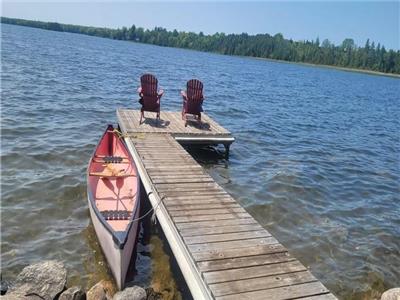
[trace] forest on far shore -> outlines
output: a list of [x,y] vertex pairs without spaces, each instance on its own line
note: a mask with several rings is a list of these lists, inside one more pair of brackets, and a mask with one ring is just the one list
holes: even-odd
[[125,27],[114,29],[46,22],[1,17],[1,23],[25,26],[57,31],[77,33],[100,37],[138,42],[163,46],[182,48],[232,55],[246,56],[315,64],[358,69],[380,72],[400,74],[400,51],[388,50],[382,45],[368,39],[364,46],[357,46],[352,38],[345,39],[340,45],[336,45],[326,39],[321,42],[318,37],[315,41],[294,41],[290,39],[285,39],[282,34],[276,34],[272,36],[266,33],[262,34],[250,35],[246,33],[232,34],[216,33],[212,35],[206,35],[202,33],[184,32],[175,30],[169,31],[161,27],[156,27],[152,30],[146,29],[133,25],[129,28]]

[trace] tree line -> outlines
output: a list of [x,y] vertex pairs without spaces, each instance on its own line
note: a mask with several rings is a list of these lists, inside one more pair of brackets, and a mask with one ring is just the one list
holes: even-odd
[[357,46],[353,39],[347,38],[338,46],[326,39],[320,42],[319,38],[311,41],[294,41],[290,39],[285,39],[282,34],[276,34],[272,36],[268,34],[262,34],[250,35],[246,33],[238,34],[232,34],[216,33],[212,35],[206,35],[202,33],[184,32],[175,30],[169,31],[161,27],[156,27],[152,30],[146,29],[133,25],[129,28],[125,27],[115,29],[46,22],[1,17],[1,23],[33,27],[56,31],[69,32],[114,39],[132,41],[163,46],[191,49],[230,55],[246,56],[325,65],[359,69],[389,73],[400,74],[400,51],[388,50],[380,43],[376,44],[368,39],[363,47]]

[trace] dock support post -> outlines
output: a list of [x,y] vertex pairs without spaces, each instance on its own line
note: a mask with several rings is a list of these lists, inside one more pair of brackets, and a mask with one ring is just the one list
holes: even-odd
[[230,144],[224,144],[225,150],[225,159],[227,159],[228,161],[229,157]]

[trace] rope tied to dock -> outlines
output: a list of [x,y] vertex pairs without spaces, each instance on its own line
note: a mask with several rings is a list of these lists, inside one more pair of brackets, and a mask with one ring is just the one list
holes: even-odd
[[110,132],[116,133],[119,139],[124,138],[131,137],[129,138],[144,139],[145,137],[145,135],[141,133],[140,134],[136,133],[135,134],[123,133],[119,130],[115,128],[111,131]]
[[[146,212],[145,214],[138,218],[132,220],[131,222],[134,222],[139,221],[143,219],[148,216],[152,211],[153,213],[151,219],[155,225],[156,221],[155,223],[155,217],[156,211],[159,206],[164,199],[166,197],[164,196],[163,195],[157,203],[155,207],[153,207]],[[147,195],[148,196],[154,192],[150,191]]]

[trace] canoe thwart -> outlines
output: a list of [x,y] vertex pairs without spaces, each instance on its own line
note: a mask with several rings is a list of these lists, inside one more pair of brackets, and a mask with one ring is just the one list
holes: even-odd
[[91,172],[90,171],[89,176],[95,176],[109,178],[127,177],[136,177],[136,174],[123,174],[113,175],[108,173],[96,172]]
[[128,211],[124,210],[104,210],[106,211],[101,211],[102,216],[106,219],[104,220],[129,220],[130,214]]

